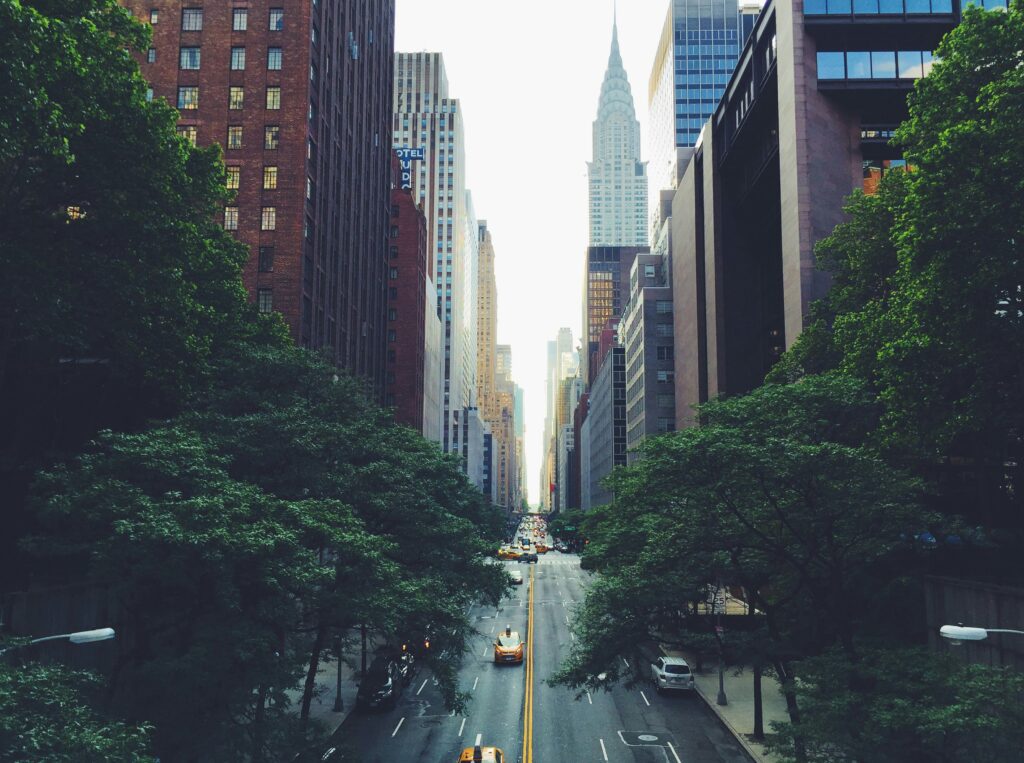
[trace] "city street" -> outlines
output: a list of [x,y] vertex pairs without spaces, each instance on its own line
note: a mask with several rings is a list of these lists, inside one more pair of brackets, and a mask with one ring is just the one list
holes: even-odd
[[[509,568],[522,570],[526,582],[498,609],[478,607],[469,612],[480,633],[461,668],[461,687],[473,695],[466,716],[447,714],[429,677],[421,673],[406,691],[395,710],[379,713],[353,713],[336,733],[331,743],[355,752],[352,759],[372,763],[441,763],[458,760],[460,751],[477,743],[503,748],[509,761],[578,763],[584,761],[682,763],[701,762],[748,763],[746,753],[697,696],[659,696],[649,684],[630,690],[621,687],[576,699],[572,690],[549,687],[545,682],[568,653],[573,639],[569,624],[573,607],[582,601],[588,575],[580,569],[577,555],[551,553],[541,556],[536,566],[507,561]],[[494,665],[492,656],[494,635],[507,625],[527,637],[527,665]],[[529,634],[532,584],[532,639]],[[525,694],[532,689],[532,702]]]

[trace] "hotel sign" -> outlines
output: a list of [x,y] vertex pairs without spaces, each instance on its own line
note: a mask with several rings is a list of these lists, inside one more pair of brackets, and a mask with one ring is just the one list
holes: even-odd
[[425,148],[398,148],[394,150],[400,162],[401,174],[401,189],[412,189],[413,183],[412,162],[415,160],[425,160]]

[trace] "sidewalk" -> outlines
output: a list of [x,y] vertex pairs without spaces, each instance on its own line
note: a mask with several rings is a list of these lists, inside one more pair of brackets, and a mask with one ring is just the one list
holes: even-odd
[[[693,670],[697,692],[754,759],[760,763],[777,763],[778,757],[767,753],[762,745],[752,739],[754,723],[753,700],[753,672],[748,668],[736,676],[736,668],[727,666],[724,675],[724,687],[728,705],[722,706],[716,704],[719,686],[717,664],[704,664],[702,672],[696,673],[697,662],[695,656],[683,651],[661,647],[662,652],[667,656],[684,657]],[[772,721],[789,722],[785,701],[780,691],[778,682],[774,677],[762,676],[763,719],[765,732],[770,734]]]
[[[357,670],[342,662],[342,691],[343,709],[339,712],[334,711],[337,675],[337,662],[322,659],[316,678],[316,684],[310,708],[310,718],[322,724],[327,735],[333,734],[354,709],[357,690]],[[302,686],[287,693],[293,704],[294,711],[297,715],[301,707]]]

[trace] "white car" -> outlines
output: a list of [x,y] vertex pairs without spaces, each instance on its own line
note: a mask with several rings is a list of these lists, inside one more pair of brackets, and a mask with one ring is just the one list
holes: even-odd
[[659,693],[665,690],[681,690],[692,691],[695,687],[693,675],[687,662],[681,657],[666,657],[660,657],[651,666],[652,678]]
[[520,570],[515,569],[508,572],[508,573],[514,585],[519,585],[523,584],[523,576]]

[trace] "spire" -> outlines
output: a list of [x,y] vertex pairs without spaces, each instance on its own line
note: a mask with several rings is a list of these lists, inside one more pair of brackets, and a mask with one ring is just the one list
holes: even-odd
[[611,51],[609,59],[609,68],[622,68],[622,61],[619,48],[617,28],[617,1],[613,0],[613,31]]

